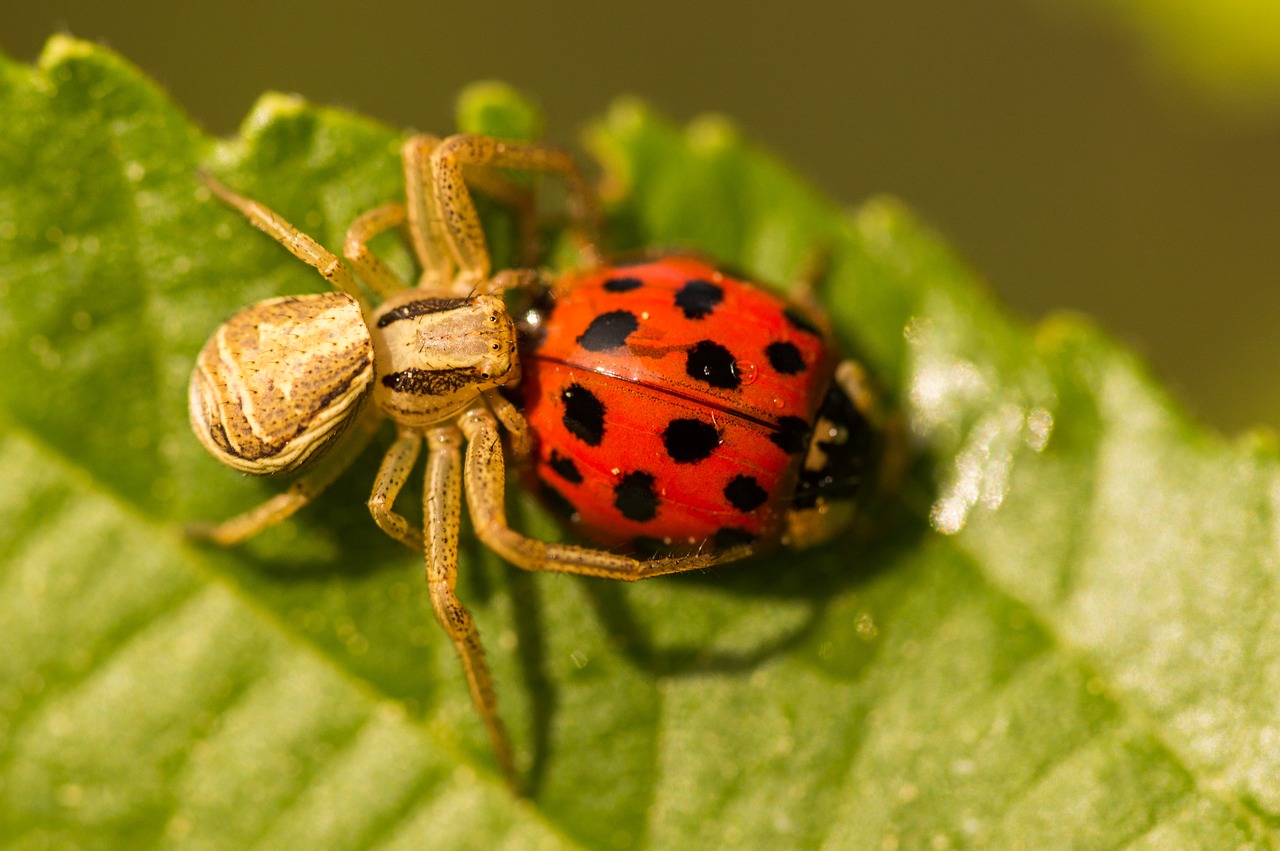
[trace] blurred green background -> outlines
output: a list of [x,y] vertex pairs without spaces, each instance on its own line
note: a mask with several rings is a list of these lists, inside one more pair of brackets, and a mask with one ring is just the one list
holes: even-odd
[[10,5],[0,26],[0,51],[32,61],[49,35],[58,31],[105,42],[155,77],[210,133],[230,134],[262,90],[282,90],[365,113],[397,126],[449,131],[454,94],[468,81],[499,77],[541,99],[552,139],[574,143],[577,129],[618,94],[638,94],[679,120],[707,111],[725,112],[839,202],[853,205],[871,193],[897,194],[937,228],[1013,308],[1032,320],[1058,308],[1084,311],[1146,355],[1159,374],[1201,419],[1230,431],[1258,423],[1280,425],[1280,5],[1268,0],[887,0],[782,4],[649,1],[624,4],[572,2],[506,3],[314,2],[294,7],[241,0],[207,4],[73,1]]

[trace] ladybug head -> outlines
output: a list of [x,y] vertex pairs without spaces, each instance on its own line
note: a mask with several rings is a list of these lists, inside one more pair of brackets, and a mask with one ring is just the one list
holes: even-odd
[[785,539],[790,547],[800,548],[818,545],[837,537],[852,523],[868,482],[875,476],[874,461],[880,441],[875,429],[838,381],[833,382],[819,410],[788,513]]
[[528,286],[509,290],[507,297],[508,308],[514,321],[519,343],[519,348],[522,353],[528,353],[538,349],[546,335],[546,324],[550,319],[556,305],[555,293],[544,281],[538,281]]

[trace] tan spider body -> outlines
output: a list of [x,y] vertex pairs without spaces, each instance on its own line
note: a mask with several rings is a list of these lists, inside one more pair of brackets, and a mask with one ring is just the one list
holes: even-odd
[[[200,354],[190,383],[189,408],[193,430],[208,450],[224,464],[250,474],[284,474],[301,469],[340,437],[365,401],[374,376],[374,346],[357,300],[341,292],[271,299],[240,311],[216,331]],[[278,368],[281,363],[292,364],[287,374]]]
[[[240,471],[262,475],[304,471],[287,491],[222,524],[191,526],[191,534],[231,546],[294,513],[337,477],[366,445],[384,416],[395,422],[398,437],[385,454],[368,503],[373,518],[387,534],[425,554],[427,579],[434,612],[460,654],[475,705],[484,720],[501,767],[513,787],[520,787],[476,627],[455,593],[460,505],[464,491],[477,535],[505,559],[525,570],[548,570],[629,580],[699,568],[749,555],[751,547],[644,560],[597,549],[532,540],[509,528],[505,513],[505,463],[500,429],[505,429],[517,458],[529,452],[529,436],[523,416],[495,390],[519,379],[515,328],[500,295],[506,289],[528,283],[530,274],[507,271],[492,276],[484,236],[463,175],[528,211],[530,200],[491,169],[555,172],[569,183],[574,219],[586,230],[597,220],[593,198],[568,156],[558,149],[475,136],[418,137],[403,146],[407,203],[383,205],[357,218],[348,231],[343,255],[382,303],[371,309],[359,284],[341,260],[264,206],[205,178],[213,192],[329,280],[338,292],[268,300],[240,311],[218,329],[200,354],[190,384],[191,423],[199,439],[218,459]],[[405,225],[423,275],[411,290],[367,249],[367,242],[379,233]],[[392,508],[416,461],[425,438],[428,449],[422,530]]]

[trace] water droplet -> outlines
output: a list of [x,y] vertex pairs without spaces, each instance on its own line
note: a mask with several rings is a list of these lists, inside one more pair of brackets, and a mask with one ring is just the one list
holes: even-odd
[[737,365],[737,371],[742,383],[748,385],[754,383],[758,376],[758,368],[754,363],[748,362],[742,362]]

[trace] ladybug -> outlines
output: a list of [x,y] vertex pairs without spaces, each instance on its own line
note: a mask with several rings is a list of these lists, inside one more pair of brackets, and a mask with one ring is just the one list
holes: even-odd
[[543,500],[582,535],[605,546],[644,553],[712,550],[738,557],[777,546],[808,547],[831,539],[849,526],[875,472],[880,447],[873,400],[861,367],[841,358],[823,322],[781,296],[692,256],[667,256],[632,264],[600,266],[556,281],[546,302],[525,314],[521,388],[525,415],[536,441],[532,466]]

